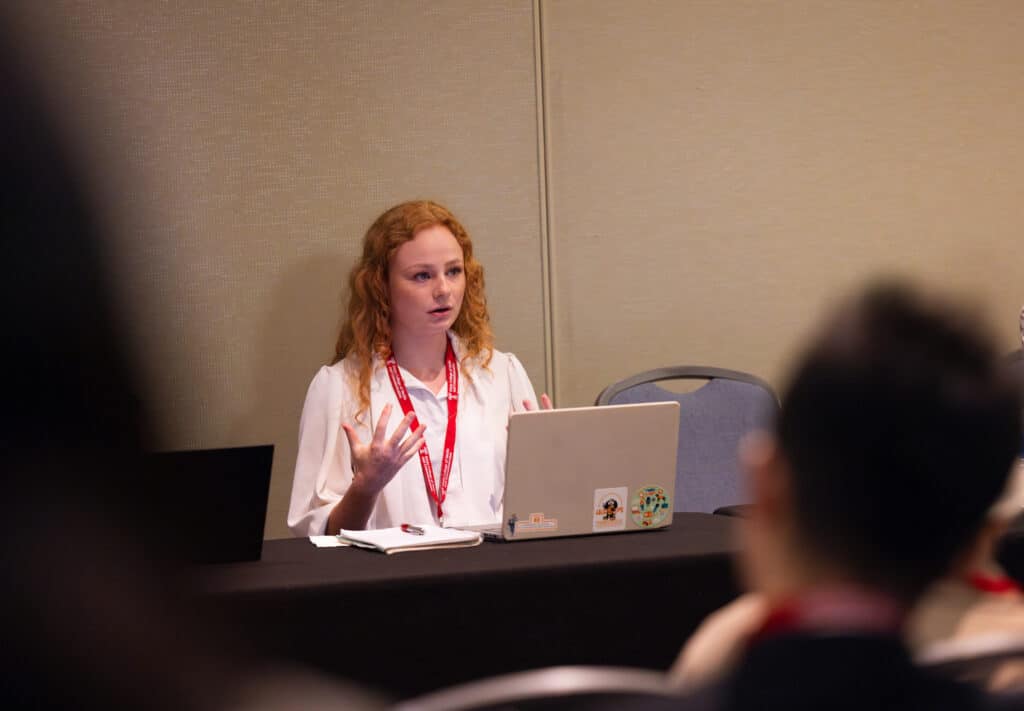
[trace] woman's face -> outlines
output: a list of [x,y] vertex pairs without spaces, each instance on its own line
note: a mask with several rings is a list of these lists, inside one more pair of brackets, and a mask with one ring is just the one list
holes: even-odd
[[400,246],[390,260],[388,286],[391,309],[390,323],[393,333],[400,336],[422,337],[444,332],[452,326],[460,312],[465,289],[465,270],[462,250],[451,231],[443,225],[435,225],[419,230],[411,240]]

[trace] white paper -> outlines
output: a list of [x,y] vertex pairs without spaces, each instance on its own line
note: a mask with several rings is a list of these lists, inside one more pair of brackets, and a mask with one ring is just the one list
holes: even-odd
[[320,536],[310,536],[309,539],[314,545],[321,548],[338,547],[348,547],[350,543],[340,540],[337,536],[324,535]]

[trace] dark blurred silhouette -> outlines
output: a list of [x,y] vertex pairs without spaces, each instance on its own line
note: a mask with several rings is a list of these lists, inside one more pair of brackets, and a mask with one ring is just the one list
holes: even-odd
[[104,281],[101,232],[86,192],[76,179],[71,160],[7,40],[0,42],[0,124],[3,182],[0,192],[0,283],[6,350],[0,453],[6,504],[0,537],[0,574],[4,578],[2,667],[4,671],[3,707],[78,708],[98,705],[116,708],[199,708],[222,704],[222,681],[231,677],[215,646],[196,643],[205,637],[181,600],[178,569],[159,562],[169,560],[172,520],[160,506],[160,489],[174,483],[152,481],[141,466],[141,455],[150,441],[150,426],[139,395],[137,377],[122,339],[108,284]]
[[697,691],[681,708],[727,710],[866,709],[926,709],[933,711],[989,708],[993,701],[979,689],[930,675],[914,665],[901,636],[910,609],[926,587],[969,554],[991,506],[1004,487],[1020,444],[1021,394],[992,338],[971,311],[892,282],[872,285],[833,311],[798,360],[772,432],[749,439],[741,451],[755,503],[744,521],[743,564],[751,589],[760,592],[767,608],[732,670],[721,682]]
[[2,579],[0,666],[0,708],[107,709],[305,708],[326,704],[366,707],[369,697],[303,672],[268,665],[254,654],[242,653],[231,630],[216,628],[189,603],[187,570],[175,544],[175,530],[188,524],[188,513],[165,504],[175,480],[149,473],[144,453],[152,442],[152,430],[104,271],[104,233],[60,135],[36,93],[30,72],[19,60],[9,37],[0,36],[0,144],[3,184],[0,193],[0,291],[5,349],[0,461],[6,506],[0,525],[0,575]]

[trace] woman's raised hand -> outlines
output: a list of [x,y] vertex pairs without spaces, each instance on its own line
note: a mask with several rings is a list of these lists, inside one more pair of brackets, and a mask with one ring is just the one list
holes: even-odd
[[410,458],[416,454],[422,444],[425,425],[421,425],[407,437],[404,437],[414,417],[411,412],[404,417],[390,437],[385,438],[386,427],[392,410],[391,404],[387,404],[383,409],[370,443],[362,442],[352,426],[343,422],[342,427],[349,442],[354,479],[353,486],[366,493],[375,496],[380,492]]
[[[552,403],[549,397],[546,393],[543,393],[540,398],[540,409],[547,410],[553,409]],[[535,409],[534,405],[529,399],[523,399],[523,406],[527,411],[531,411]]]

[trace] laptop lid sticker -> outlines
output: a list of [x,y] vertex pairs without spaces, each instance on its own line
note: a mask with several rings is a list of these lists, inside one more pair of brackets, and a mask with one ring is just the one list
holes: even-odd
[[594,489],[593,527],[592,529],[595,533],[625,530],[627,516],[626,505],[628,497],[628,487]]
[[514,513],[512,517],[518,521],[514,524],[510,521],[510,528],[520,533],[524,533],[552,532],[557,531],[559,527],[557,518],[547,518],[543,512],[536,512],[530,514],[528,518],[524,519],[518,518]]
[[666,522],[672,511],[670,498],[663,487],[657,486],[645,486],[636,491],[631,502],[631,513],[634,523],[641,528],[651,528],[659,526]]

